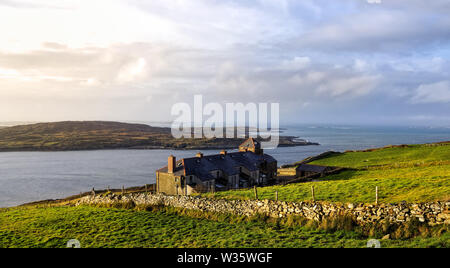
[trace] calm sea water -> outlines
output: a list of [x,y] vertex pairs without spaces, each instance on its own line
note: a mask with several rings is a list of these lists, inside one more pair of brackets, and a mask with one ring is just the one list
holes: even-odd
[[[103,189],[109,186],[115,188],[138,186],[155,182],[155,170],[164,166],[168,155],[173,154],[179,158],[192,157],[198,151],[146,150],[105,150],[101,151],[45,152],[22,152],[0,153],[0,207],[13,206],[37,200],[60,198],[87,191],[93,188]],[[287,126],[283,134],[296,136],[315,142],[320,142],[321,146],[312,146],[281,148],[265,151],[277,159],[280,165],[294,162],[330,150],[339,151],[372,148],[393,144],[415,144],[450,140],[450,128],[404,128],[382,127],[335,127],[313,126]],[[205,154],[219,153],[217,151],[204,151]]]

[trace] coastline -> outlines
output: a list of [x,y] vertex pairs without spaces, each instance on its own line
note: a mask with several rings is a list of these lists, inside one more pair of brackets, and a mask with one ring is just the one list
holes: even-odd
[[[191,146],[187,145],[183,147],[176,146],[158,145],[147,145],[125,146],[120,145],[120,144],[108,146],[102,146],[87,148],[45,148],[40,147],[26,148],[0,148],[0,153],[3,152],[58,152],[81,151],[115,150],[173,150],[177,151],[196,150],[224,150],[235,149],[238,142],[233,142],[228,144],[218,145],[214,144],[201,146]],[[299,137],[289,136],[281,136],[280,145],[279,143],[278,147],[290,147],[313,146],[319,146],[320,143],[303,140]]]

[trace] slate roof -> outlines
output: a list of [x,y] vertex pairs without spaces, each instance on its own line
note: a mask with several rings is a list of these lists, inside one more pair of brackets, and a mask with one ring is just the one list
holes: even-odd
[[301,164],[295,169],[299,171],[312,172],[321,173],[326,171],[330,168],[326,166],[311,165],[307,164]]
[[[220,170],[229,176],[239,174],[239,167],[244,167],[251,171],[255,171],[259,169],[261,164],[265,161],[268,163],[272,163],[277,161],[271,156],[266,154],[259,155],[252,152],[236,152],[234,153],[228,153],[225,155],[220,154],[214,155],[204,156],[201,158],[197,157],[181,159],[182,160],[177,161],[177,166],[174,174],[178,176],[187,176],[194,175],[203,181],[207,181],[215,179],[215,177],[211,175],[211,172]],[[167,166],[157,171],[159,172],[167,173],[168,169]]]

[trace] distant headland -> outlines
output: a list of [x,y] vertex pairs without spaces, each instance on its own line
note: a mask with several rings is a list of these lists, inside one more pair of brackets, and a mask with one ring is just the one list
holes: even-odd
[[[134,124],[117,122],[99,121],[66,121],[64,122],[41,123],[0,128],[0,151],[62,151],[116,149],[164,149],[187,150],[227,149],[235,148],[245,140],[245,138],[236,138],[232,139],[218,138],[209,139],[205,138],[199,139],[189,139],[185,138],[179,139],[172,137],[170,128],[158,127],[154,127],[143,124]],[[280,141],[279,146],[284,147],[298,146],[319,145],[318,143],[309,142],[293,136],[280,136]]]

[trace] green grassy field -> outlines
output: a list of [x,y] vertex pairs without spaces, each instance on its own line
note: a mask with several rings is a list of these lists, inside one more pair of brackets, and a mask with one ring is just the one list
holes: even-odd
[[[51,247],[65,247],[68,240],[76,239],[81,242],[82,247],[145,247],[154,248],[158,247],[209,248],[228,247],[237,248],[250,247],[275,248],[284,247],[365,247],[369,238],[353,231],[338,231],[330,232],[307,226],[288,227],[284,225],[274,224],[259,220],[247,220],[233,216],[224,216],[219,220],[203,219],[180,215],[169,210],[153,211],[141,211],[84,207],[76,207],[30,208],[15,208],[0,211],[0,247]],[[449,247],[450,235],[444,232],[440,237],[418,238],[403,240],[388,240],[382,241],[382,247]]]
[[410,145],[406,146],[396,147],[378,149],[363,151],[349,152],[342,154],[337,154],[309,163],[311,164],[335,166],[354,168],[358,168],[375,167],[381,165],[391,165],[391,167],[401,166],[402,164],[407,166],[416,165],[420,165],[426,163],[437,163],[445,161],[450,161],[450,143],[444,143],[440,144]]
[[[263,199],[275,199],[275,191],[278,191],[280,200],[289,201],[306,201],[311,199],[311,186],[315,187],[316,200],[320,201],[341,202],[358,202],[367,203],[374,202],[375,196],[375,186],[379,187],[380,194],[379,201],[385,203],[395,203],[403,201],[412,202],[423,202],[450,199],[450,144],[441,144],[437,145],[415,145],[404,147],[380,149],[364,152],[349,152],[341,154],[337,154],[312,162],[311,164],[345,167],[354,169],[323,178],[317,182],[291,184],[289,185],[258,188],[258,196]],[[254,198],[254,190],[240,190],[236,191],[219,192],[215,194],[215,198],[240,199],[249,199]],[[205,195],[211,197],[211,193]]]

